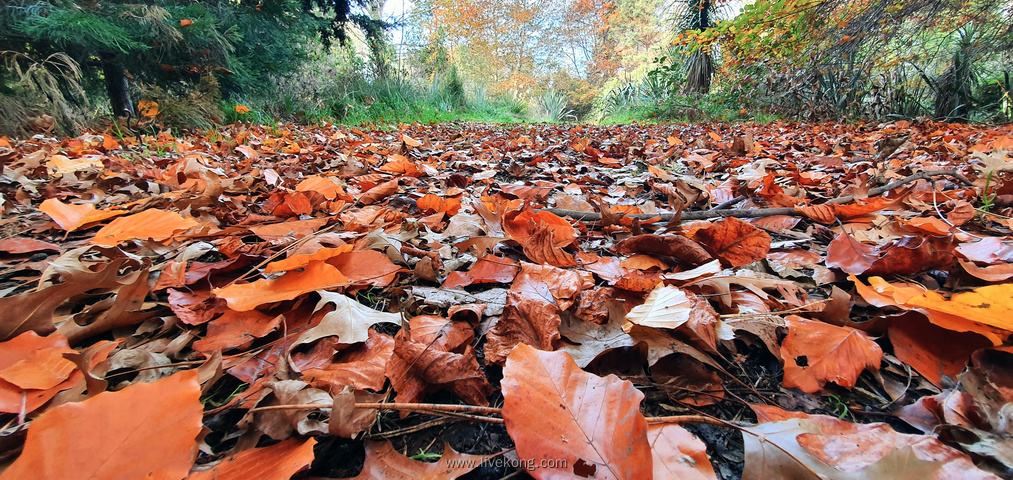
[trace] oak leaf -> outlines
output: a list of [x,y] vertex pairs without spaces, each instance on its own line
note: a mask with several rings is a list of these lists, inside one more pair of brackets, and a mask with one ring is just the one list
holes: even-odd
[[369,338],[369,327],[378,323],[391,323],[399,325],[403,322],[401,315],[394,313],[380,312],[358,302],[345,295],[331,292],[319,292],[321,299],[317,304],[314,311],[319,311],[329,304],[334,304],[334,309],[325,315],[319,324],[300,334],[292,344],[292,350],[300,345],[314,342],[325,337],[337,336],[341,343],[347,345],[364,342]]

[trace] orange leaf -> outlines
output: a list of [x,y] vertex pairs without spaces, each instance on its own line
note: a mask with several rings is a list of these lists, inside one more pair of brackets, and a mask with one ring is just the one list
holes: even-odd
[[807,393],[815,393],[820,391],[826,382],[831,381],[845,388],[852,388],[861,372],[866,368],[878,370],[883,354],[881,348],[861,331],[846,327],[840,327],[817,321],[809,320],[790,314],[785,320],[788,330],[788,334],[781,347],[781,355],[785,362],[783,384],[787,388],[795,387]]
[[552,242],[554,246],[562,248],[572,243],[577,237],[576,231],[566,220],[547,211],[533,212],[526,210],[507,211],[503,217],[503,228],[506,235],[524,245],[539,227],[543,225],[553,232]]
[[422,142],[421,142],[410,137],[406,135],[402,134],[401,138],[402,138],[403,143],[409,146],[413,147],[417,147],[422,145]]
[[681,235],[666,235],[644,234],[635,236],[620,242],[616,245],[616,252],[622,255],[645,254],[661,255],[673,257],[680,262],[684,262],[692,266],[699,266],[710,261],[714,258],[697,242]]
[[186,480],[247,480],[254,478],[288,479],[297,473],[309,467],[314,458],[313,447],[316,443],[315,439],[311,438],[303,440],[293,438],[268,447],[245,450],[222,460],[211,469],[192,473]]
[[294,299],[303,294],[319,290],[325,290],[348,284],[350,280],[336,268],[323,261],[315,260],[309,262],[303,271],[289,271],[280,278],[273,280],[262,279],[251,283],[243,284],[236,284],[222,288],[214,288],[214,293],[219,297],[225,299],[231,309],[239,311],[250,311],[260,305]]
[[349,282],[359,284],[366,284],[376,286],[387,286],[393,282],[397,273],[404,270],[393,264],[389,257],[377,250],[363,250],[343,253],[325,261],[335,267],[346,277]]
[[301,192],[314,191],[322,195],[329,200],[339,199],[348,202],[354,201],[353,197],[347,194],[343,188],[327,177],[319,175],[313,175],[305,179],[297,185],[295,190]]
[[157,103],[153,101],[143,100],[138,103],[138,111],[140,115],[144,117],[151,118],[157,116],[159,112],[159,107]]
[[938,387],[942,388],[942,375],[947,375],[955,379],[964,368],[975,350],[992,346],[992,342],[979,334],[964,332],[954,332],[932,324],[925,318],[915,313],[893,317],[888,330],[888,334],[896,356]]
[[695,232],[692,238],[717,256],[723,263],[732,267],[741,267],[765,258],[770,248],[771,238],[769,234],[751,224],[733,217],[727,217]]
[[486,255],[476,261],[468,272],[455,271],[448,274],[442,286],[446,289],[457,288],[478,283],[510,283],[518,273],[519,269],[516,261],[492,255]]
[[47,199],[39,206],[39,210],[48,215],[52,218],[54,222],[67,232],[72,232],[80,228],[89,224],[94,223],[116,216],[127,214],[126,210],[118,211],[98,210],[91,204],[82,204],[78,205],[70,204],[65,204],[56,199]]
[[838,216],[844,218],[859,216],[874,212],[884,208],[895,202],[896,199],[881,197],[876,197],[863,200],[856,200],[854,204],[835,204],[834,207]]
[[188,19],[182,19],[180,22],[180,27],[186,27],[192,25],[193,25],[194,22],[192,20]]
[[44,338],[29,330],[6,342],[0,343],[0,403],[0,411],[11,413],[20,413],[23,408],[26,413],[34,411],[55,396],[60,391],[69,387],[81,378],[79,373],[74,377],[74,364],[61,356],[65,353],[74,353],[64,336],[54,333]]
[[651,448],[647,435],[647,424],[638,407],[645,396],[630,383],[613,376],[599,377],[581,370],[566,352],[543,352],[521,343],[508,356],[501,383],[504,399],[502,414],[508,432],[515,443],[519,458],[535,466],[529,473],[536,478],[571,478],[584,477],[626,479],[652,478]]
[[284,271],[289,271],[305,267],[312,261],[324,261],[343,253],[352,251],[353,245],[345,245],[337,248],[323,248],[312,254],[303,254],[293,255],[282,260],[272,262],[266,265],[264,272],[268,274]]
[[249,112],[250,112],[250,108],[244,105],[236,105],[234,108],[235,112],[239,113],[240,114],[245,114]]
[[706,452],[706,445],[686,429],[678,425],[671,424],[667,425],[658,424],[648,426],[647,437],[652,449],[654,478],[659,479],[705,480],[717,478]]
[[157,241],[168,239],[190,228],[201,225],[195,219],[182,217],[179,213],[156,209],[148,209],[136,214],[115,219],[96,233],[89,243],[103,245],[117,245],[122,241],[151,238]]
[[22,453],[0,477],[4,479],[47,478],[95,478],[118,479],[149,478],[183,478],[188,474],[197,452],[196,439],[202,428],[202,408],[196,370],[189,370],[155,382],[134,384],[116,392],[104,392],[82,402],[63,404],[41,414],[30,424]]
[[836,218],[836,211],[833,207],[833,205],[827,205],[823,204],[819,205],[807,205],[799,203],[794,206],[794,210],[817,222],[825,224],[831,224],[835,222]]
[[361,195],[358,200],[364,205],[371,205],[377,203],[386,198],[398,192],[399,188],[398,180],[394,179],[374,187],[370,189]]
[[456,215],[460,209],[462,200],[458,197],[443,198],[433,194],[427,194],[417,201],[418,208],[424,211],[441,212],[445,212],[451,215]]
[[378,479],[397,480],[441,480],[461,477],[468,472],[476,468],[492,456],[470,455],[456,452],[448,444],[444,445],[443,454],[438,462],[433,463],[414,460],[401,454],[388,442],[366,441],[366,460],[361,472],[354,480]]

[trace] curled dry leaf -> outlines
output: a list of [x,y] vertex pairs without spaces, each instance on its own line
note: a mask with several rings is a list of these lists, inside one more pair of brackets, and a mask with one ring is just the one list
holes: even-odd
[[100,210],[95,208],[93,204],[87,203],[78,205],[70,204],[65,204],[57,199],[47,199],[39,206],[39,210],[50,216],[57,225],[64,230],[68,232],[72,232],[84,226],[102,221],[109,218],[129,213],[125,210]]
[[638,253],[669,256],[679,261],[694,267],[705,264],[713,259],[712,255],[695,241],[680,235],[661,235],[645,234],[632,237],[616,244],[616,252],[622,255],[632,255]]
[[449,273],[443,284],[443,288],[457,288],[474,284],[493,283],[510,283],[519,271],[517,262],[508,258],[499,257],[494,255],[484,255],[476,261],[469,271],[465,272],[454,271]]
[[416,316],[395,337],[394,355],[387,364],[387,376],[397,394],[395,401],[401,403],[413,403],[421,401],[425,394],[443,389],[449,390],[471,405],[488,405],[488,396],[492,390],[480,367],[474,350],[470,344],[474,337],[474,332],[467,322],[456,322],[433,316]]
[[651,448],[647,436],[647,424],[638,407],[644,396],[630,382],[620,380],[613,375],[599,377],[580,370],[567,353],[559,352],[541,352],[521,343],[514,349],[508,358],[501,383],[504,397],[503,416],[507,430],[515,443],[519,457],[535,466],[529,473],[537,479],[588,477],[587,472],[600,479],[631,479],[652,478]]
[[188,370],[153,383],[132,385],[118,392],[104,392],[82,402],[65,404],[50,409],[38,416],[30,425],[23,450],[18,458],[0,475],[0,479],[51,478],[105,478],[109,479],[172,478],[177,479],[186,477],[197,453],[197,437],[201,430],[202,408],[196,370]]
[[878,371],[883,355],[882,349],[862,332],[848,327],[839,327],[816,321],[809,320],[790,314],[785,320],[788,330],[788,334],[781,347],[781,357],[785,360],[783,386],[790,388],[798,388],[807,393],[815,393],[820,391],[826,382],[831,381],[845,388],[853,388],[860,373],[867,368]]

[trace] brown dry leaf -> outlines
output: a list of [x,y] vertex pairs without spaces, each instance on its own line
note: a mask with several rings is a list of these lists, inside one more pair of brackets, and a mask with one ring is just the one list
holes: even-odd
[[838,217],[847,218],[863,215],[883,209],[897,201],[896,199],[884,197],[877,197],[873,198],[867,198],[863,200],[857,200],[852,204],[835,204],[834,208]]
[[396,274],[405,270],[393,264],[388,256],[378,250],[361,250],[342,253],[325,261],[339,270],[351,283],[359,285],[368,285],[382,287],[389,285],[395,280]]
[[714,258],[699,244],[689,238],[679,235],[661,235],[645,234],[632,237],[616,244],[616,252],[622,255],[632,255],[638,253],[669,256],[679,261],[695,267],[710,262]]
[[571,267],[577,265],[577,261],[575,257],[558,246],[554,240],[554,227],[544,223],[541,223],[536,225],[531,234],[522,245],[523,250],[528,259],[538,264],[547,264],[559,267]]
[[396,194],[399,190],[399,186],[398,179],[393,179],[370,189],[359,196],[358,201],[364,205],[372,205],[380,202],[390,196]]
[[[29,330],[42,334],[47,334],[55,331],[54,318],[56,309],[69,300],[86,293],[98,295],[125,290],[124,300],[135,300],[138,295],[143,299],[148,289],[147,282],[150,260],[128,256],[118,249],[107,249],[99,247],[82,247],[68,251],[50,263],[37,290],[8,297],[0,298],[0,310],[5,314],[0,319],[0,340],[5,340]],[[92,312],[99,315],[101,307],[115,307],[93,327],[82,327],[73,322],[65,322],[62,334],[70,338],[69,330],[78,333],[84,329],[101,329],[108,325],[110,316],[113,321],[133,321],[132,317],[123,315],[123,308],[133,307],[133,303],[124,302],[113,305],[102,304]],[[117,314],[122,318],[115,318]]]
[[856,241],[846,232],[842,232],[828,245],[826,260],[827,266],[837,268],[849,274],[861,274],[867,271],[879,258],[879,248]]
[[882,349],[862,332],[848,327],[839,327],[816,321],[809,320],[790,314],[785,320],[789,332],[783,342],[780,353],[785,362],[783,385],[788,388],[798,388],[807,393],[815,393],[820,391],[826,382],[831,381],[845,388],[853,388],[860,373],[867,368],[878,371],[883,355]]
[[202,408],[196,370],[188,370],[153,383],[132,385],[116,392],[104,392],[82,402],[65,404],[50,409],[38,416],[29,427],[24,449],[16,460],[0,475],[0,479],[48,478],[93,478],[116,479],[159,478],[185,478],[197,453],[197,437],[202,427]]
[[[276,440],[283,440],[289,438],[294,432],[301,435],[318,434],[325,434],[329,431],[327,425],[322,421],[309,417],[313,409],[287,409],[283,410],[271,410],[252,413],[248,413],[246,418],[240,424],[251,421],[256,430]],[[311,388],[306,382],[298,380],[265,381],[262,400],[256,405],[261,407],[275,405],[307,405],[332,404],[332,397],[326,392],[316,388]]]
[[808,205],[799,203],[794,206],[794,210],[817,222],[828,225],[834,223],[836,220],[836,211],[833,205],[828,205],[824,204],[818,205]]
[[364,344],[343,349],[332,361],[322,365],[299,365],[298,358],[294,361],[302,371],[302,377],[314,387],[329,391],[337,391],[339,386],[351,386],[359,390],[367,389],[378,391],[383,389],[387,365],[392,355],[395,343],[392,337],[370,330],[369,337]]
[[346,385],[338,389],[333,390],[333,404],[328,424],[328,434],[344,438],[355,438],[368,429],[376,422],[379,411],[375,409],[359,408],[354,407],[356,403],[380,403],[386,398],[386,394],[374,394],[359,390],[354,390],[351,385]]
[[990,282],[1004,282],[1013,277],[1013,263],[1004,263],[980,267],[973,263],[960,259],[959,263],[968,274],[983,280]]
[[923,316],[913,312],[909,312],[903,315],[891,318],[888,333],[895,355],[913,368],[930,382],[938,387],[942,387],[942,375],[947,375],[953,380],[963,370],[974,351],[991,346],[992,342],[980,335],[969,332],[953,332],[932,324]]
[[705,228],[697,230],[693,235],[693,239],[720,259],[725,266],[740,267],[765,258],[770,248],[771,238],[769,234],[747,222],[734,217],[726,217]]
[[474,338],[474,332],[470,324],[432,316],[416,316],[395,337],[394,355],[387,364],[387,376],[397,394],[395,401],[401,403],[413,403],[421,401],[425,394],[442,389],[450,390],[467,403],[473,405],[488,405],[488,396],[492,390],[480,367],[474,350],[470,344]]
[[643,396],[630,382],[620,380],[613,375],[599,377],[580,370],[567,353],[559,352],[541,352],[521,343],[511,352],[503,372],[502,386],[504,399],[503,416],[508,431],[516,445],[518,456],[536,466],[529,473],[537,479],[588,477],[604,479],[633,479],[652,478],[651,448],[647,436],[647,423],[639,409]]
[[582,287],[581,277],[575,272],[546,265],[536,265],[522,261],[521,270],[507,294],[507,300],[504,313],[488,333],[488,341],[485,347],[486,361],[502,365],[510,351],[518,344],[526,343],[542,350],[553,350],[559,338],[560,311],[568,309],[574,302]]
[[675,425],[656,424],[648,427],[647,437],[652,449],[654,479],[708,480],[717,478],[706,452],[706,446],[698,438],[681,426]]
[[354,480],[382,479],[387,480],[442,480],[460,477],[478,467],[486,460],[494,456],[471,455],[459,453],[452,449],[449,444],[444,443],[443,454],[439,461],[433,463],[410,459],[400,453],[388,442],[366,441],[366,460],[361,472]]
[[291,255],[285,259],[272,262],[267,264],[264,269],[264,273],[269,274],[294,270],[305,267],[312,261],[325,261],[343,253],[352,251],[353,245],[345,245],[335,248],[322,248],[311,254],[299,254]]
[[208,354],[217,351],[242,350],[249,348],[256,339],[266,336],[278,329],[285,317],[281,315],[271,315],[255,310],[243,312],[227,309],[222,315],[208,324],[205,337],[193,342],[193,350]]
[[304,294],[315,291],[330,289],[350,284],[349,279],[342,274],[337,268],[323,261],[312,261],[301,271],[291,271],[274,280],[261,279],[251,283],[230,285],[226,287],[214,289],[215,295],[226,300],[230,309],[238,311],[247,311],[252,310],[261,305],[294,299]]
[[953,237],[946,236],[928,237],[906,236],[877,248],[879,257],[864,273],[868,275],[913,274],[935,269],[949,269],[954,260],[953,251],[955,241]]
[[315,439],[311,438],[305,440],[293,438],[268,447],[245,450],[221,460],[211,469],[192,473],[186,480],[248,480],[254,478],[259,478],[285,480],[289,479],[295,474],[308,468],[314,459],[313,447],[316,443]]

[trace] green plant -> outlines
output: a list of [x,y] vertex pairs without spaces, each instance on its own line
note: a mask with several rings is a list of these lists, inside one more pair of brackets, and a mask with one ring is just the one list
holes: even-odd
[[409,457],[410,459],[415,460],[437,460],[442,457],[440,454],[428,453],[421,449],[419,449],[419,453],[415,455]]
[[569,118],[573,118],[572,111],[567,109],[567,100],[566,96],[554,90],[550,89],[538,97],[539,105],[543,111],[547,119],[552,122],[559,122]]
[[835,395],[828,395],[828,402],[832,413],[840,419],[844,420],[846,416],[850,413],[848,406],[843,402],[841,398]]
[[982,205],[979,209],[984,212],[989,212],[994,205],[994,201],[997,196],[996,192],[988,196],[988,191],[990,187],[991,182],[994,171],[990,171],[986,178],[986,183],[981,193],[980,198]]

